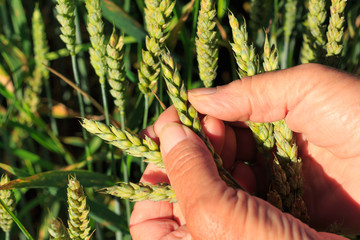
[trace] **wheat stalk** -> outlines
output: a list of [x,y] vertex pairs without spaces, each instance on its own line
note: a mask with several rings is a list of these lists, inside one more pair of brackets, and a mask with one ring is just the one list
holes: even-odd
[[[16,202],[14,194],[12,190],[0,190],[0,199],[4,202],[11,212],[14,212]],[[11,217],[2,206],[1,204],[0,207],[0,226],[3,231],[7,233],[10,232],[13,221]],[[4,185],[10,181],[9,177],[5,174],[4,173],[1,177],[0,182],[0,186]]]
[[323,48],[325,44],[325,28],[324,23],[326,19],[325,0],[309,0],[308,7],[309,11],[307,15],[307,19],[305,23],[307,30],[303,37],[304,38],[302,48],[300,54],[300,59],[302,63],[315,62],[319,60],[323,53]]
[[329,23],[326,35],[327,37],[326,49],[327,51],[327,56],[333,56],[338,55],[340,54],[343,47],[342,43],[341,42],[344,32],[344,11],[346,4],[346,0],[331,0],[332,4],[330,8],[330,16]]
[[102,19],[102,14],[100,6],[100,0],[85,0],[86,8],[88,12],[88,25],[87,29],[89,33],[90,37],[90,41],[92,46],[89,50],[90,57],[90,61],[96,73],[99,78],[100,84],[105,84],[106,67],[105,52],[105,45],[104,41],[105,37],[103,31],[104,25]]
[[163,48],[163,44],[167,37],[166,29],[169,24],[171,18],[171,14],[175,4],[175,1],[169,0],[145,0],[146,9],[144,9],[145,15],[145,22],[148,33],[148,36],[146,36],[146,49],[142,51],[142,60],[139,67],[138,71],[139,85],[138,83],[139,88],[142,93],[147,95],[157,91],[157,81],[159,76],[160,70],[160,62],[159,57]]
[[89,225],[89,208],[86,202],[86,197],[83,188],[80,183],[75,176],[69,176],[68,181],[67,196],[69,217],[68,222],[68,232],[71,239],[90,239],[91,235],[90,232],[91,228]]
[[123,131],[113,126],[107,126],[107,125],[97,121],[85,119],[83,119],[81,124],[87,131],[101,138],[111,144],[121,149],[130,155],[137,157],[144,157],[146,162],[154,164],[164,169],[164,167],[160,151],[158,145],[149,137],[145,136],[145,139],[141,139],[127,131]]
[[125,78],[124,56],[123,49],[124,44],[124,40],[123,36],[118,36],[116,33],[115,27],[114,29],[107,46],[107,55],[106,59],[108,68],[108,77],[109,75],[108,81],[111,88],[110,93],[113,96],[115,105],[119,108],[120,114],[122,116],[124,116],[124,107],[125,101],[124,96],[126,87]]
[[169,184],[165,183],[156,184],[142,183],[131,183],[133,182],[125,183],[122,182],[117,185],[118,186],[108,187],[100,190],[101,193],[109,194],[123,199],[127,199],[131,201],[143,201],[147,200],[154,201],[168,201],[172,203],[177,201],[175,194],[172,188]]
[[51,239],[58,240],[70,240],[70,237],[64,224],[60,218],[58,219],[53,219],[48,228],[49,235],[51,236]]
[[217,73],[216,73],[218,65],[218,35],[216,30],[214,29],[216,26],[215,18],[216,14],[212,0],[202,0],[197,25],[197,30],[196,47],[198,64],[199,68],[199,72],[200,80],[203,81],[205,87],[211,87],[214,80],[215,80]]
[[56,9],[57,13],[56,17],[59,22],[61,25],[60,29],[62,34],[60,36],[61,40],[65,43],[68,50],[69,50],[71,55],[74,56],[75,54],[75,44],[76,40],[75,35],[75,14],[74,16],[75,9],[75,5],[74,1],[70,0],[57,0],[57,2]]
[[212,155],[216,165],[218,169],[219,174],[224,181],[230,186],[234,188],[239,188],[244,190],[244,188],[237,183],[227,171],[223,168],[222,164],[222,160],[218,154],[215,151],[210,141],[205,134],[201,126],[200,121],[198,117],[198,113],[188,101],[186,88],[181,78],[177,68],[174,61],[168,52],[162,54],[162,61],[161,63],[163,75],[166,82],[169,97],[170,97],[178,113],[180,120],[182,124],[188,127],[196,133],[203,141],[206,145]]

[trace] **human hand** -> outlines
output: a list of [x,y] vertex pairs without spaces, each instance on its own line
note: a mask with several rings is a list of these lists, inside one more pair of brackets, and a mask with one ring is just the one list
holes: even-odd
[[[216,126],[216,118],[238,124],[243,121],[270,122],[285,118],[288,125],[292,130],[298,133],[297,140],[299,151],[304,163],[303,168],[305,199],[309,212],[312,226],[321,229],[336,221],[343,224],[342,231],[359,233],[360,219],[360,191],[357,187],[360,179],[360,148],[356,148],[360,137],[358,123],[360,112],[358,97],[360,86],[359,80],[353,76],[314,64],[308,64],[286,70],[259,75],[221,87],[211,93],[212,89],[194,90],[189,92],[189,100],[200,113],[217,118],[208,117]],[[314,238],[341,239],[335,235],[317,232],[288,214],[284,214],[264,201],[240,191],[228,188],[221,180],[206,148],[190,130],[175,123],[178,120],[168,117],[170,110],[162,115],[153,128],[156,135],[160,138],[162,154],[170,181],[175,191],[179,205],[173,205],[166,203],[137,203],[132,216],[131,231],[135,239],[149,239],[149,229],[152,229],[151,239],[185,239],[191,235],[194,239],[271,239],[275,238],[288,239],[309,237]],[[151,165],[143,177],[154,181],[167,180],[164,173],[155,175]],[[214,146],[221,145],[216,140],[223,139],[223,147],[227,148],[230,144],[224,144],[231,131],[225,130],[216,137]],[[232,158],[231,151],[222,151],[226,156],[222,156],[225,162]],[[246,167],[240,167],[245,175],[252,176]],[[138,231],[146,229],[147,234],[142,236]],[[216,127],[209,127],[210,131],[215,131]],[[231,133],[238,134],[238,128]]]

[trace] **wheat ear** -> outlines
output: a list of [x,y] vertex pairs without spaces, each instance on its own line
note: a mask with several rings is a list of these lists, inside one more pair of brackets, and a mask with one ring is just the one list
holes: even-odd
[[325,44],[325,27],[324,23],[326,19],[325,0],[309,0],[308,5],[308,10],[309,10],[305,24],[307,30],[303,37],[304,39],[300,55],[300,59],[302,63],[314,62],[319,61],[320,57],[322,57],[323,53],[323,48]]
[[107,55],[106,59],[108,68],[108,77],[109,75],[108,81],[111,88],[110,93],[113,96],[115,105],[118,107],[121,116],[124,116],[124,105],[125,103],[124,96],[126,88],[125,77],[124,57],[123,48],[124,45],[123,36],[118,36],[116,32],[115,28],[114,28],[107,47]]
[[[281,164],[281,168],[286,175],[286,178],[290,188],[290,192],[283,192],[284,185],[275,183],[274,188],[282,197],[283,204],[283,209],[291,213],[296,217],[300,219],[305,222],[309,222],[309,217],[307,211],[303,198],[303,189],[301,173],[302,165],[302,160],[298,156],[298,148],[294,134],[285,123],[285,120],[281,120],[274,123],[274,136],[276,141],[277,151],[276,156],[277,154],[278,164],[277,165]],[[274,169],[275,171],[278,169]]]
[[90,57],[90,61],[96,73],[99,78],[100,84],[105,84],[106,69],[105,50],[106,49],[104,41],[105,37],[103,31],[104,25],[102,19],[102,14],[100,6],[100,0],[85,0],[86,8],[88,12],[88,24],[87,29],[89,33],[90,37],[90,41],[92,46],[89,50]]
[[203,81],[205,87],[211,87],[217,75],[216,71],[218,66],[218,35],[215,29],[216,25],[215,19],[216,11],[212,0],[202,0],[197,25],[197,36],[196,43],[197,59],[199,68],[199,72],[200,80]]
[[121,182],[116,186],[105,188],[100,190],[101,193],[109,194],[123,199],[127,199],[131,201],[142,201],[146,200],[155,201],[163,201],[176,202],[176,197],[174,192],[172,188],[169,184],[165,183],[156,184],[142,183],[131,183],[133,182],[125,183]]
[[[0,199],[4,202],[11,212],[14,212],[16,202],[14,194],[12,190],[0,190]],[[0,226],[3,231],[7,233],[10,232],[13,222],[13,221],[10,215],[6,212],[4,208],[0,204]],[[1,177],[0,182],[0,186],[4,185],[10,181],[9,177],[5,174],[4,173]]]
[[[257,59],[253,45],[249,46],[247,42],[248,40],[248,34],[245,19],[241,26],[239,26],[239,23],[235,16],[229,11],[229,21],[232,31],[233,39],[234,43],[231,44],[235,55],[235,58],[239,68],[238,73],[240,78],[247,76],[252,76],[259,72],[258,64],[256,59]],[[257,144],[258,149],[263,152],[267,152],[272,148],[274,144],[273,131],[273,125],[270,123],[257,123],[249,121],[248,123],[249,127],[252,131]],[[276,65],[275,60],[276,59],[274,53],[271,57],[270,49],[266,49],[269,53],[269,58],[264,57],[264,67],[273,67],[271,66],[266,66],[270,64]],[[266,44],[267,48],[269,48],[269,43]]]
[[70,240],[70,237],[64,224],[60,218],[57,219],[53,219],[48,228],[49,236],[50,234],[51,239],[56,240]]
[[146,9],[144,9],[145,13],[145,22],[148,34],[146,38],[146,49],[142,51],[142,60],[140,63],[140,67],[138,71],[139,84],[139,88],[142,93],[147,95],[157,91],[157,81],[159,76],[160,70],[160,62],[159,57],[162,50],[163,52],[163,44],[167,37],[166,29],[169,24],[171,17],[172,11],[176,2],[172,0],[145,0]]
[[344,35],[344,11],[346,4],[346,0],[331,0],[332,4],[330,8],[330,18],[328,27],[326,35],[327,37],[326,49],[327,51],[327,56],[335,56],[340,54],[343,47],[342,43],[341,43],[343,35]]
[[177,68],[174,61],[168,52],[162,54],[162,61],[161,63],[163,75],[166,82],[169,97],[170,97],[178,113],[180,120],[182,124],[188,127],[192,130],[203,140],[213,157],[216,165],[218,169],[219,174],[224,181],[230,186],[234,188],[239,188],[245,190],[244,188],[237,183],[227,171],[223,168],[222,161],[220,157],[215,151],[210,141],[207,137],[202,129],[199,118],[198,117],[198,113],[188,101],[186,88],[181,78]]
[[65,44],[71,55],[74,56],[75,54],[75,45],[76,41],[75,34],[75,2],[71,0],[57,0],[56,11],[57,11],[57,15],[56,17],[57,19],[61,25],[60,29],[61,33],[60,37],[61,39]]
[[67,196],[69,217],[68,222],[68,232],[71,239],[90,239],[91,235],[90,230],[92,229],[89,225],[89,208],[86,202],[86,197],[83,188],[80,183],[75,176],[69,176],[68,181]]
[[123,131],[113,126],[107,126],[107,125],[97,121],[85,119],[83,119],[81,124],[87,131],[101,138],[111,144],[121,149],[130,155],[137,157],[144,157],[146,162],[154,164],[164,169],[164,167],[160,151],[158,145],[149,137],[145,136],[145,139],[141,139],[134,135],[126,131]]
[[232,34],[234,43],[230,43],[234,52],[236,61],[238,66],[238,73],[240,78],[247,76],[252,76],[258,73],[257,58],[255,54],[255,49],[252,44],[249,46],[247,42],[248,40],[248,34],[246,26],[245,18],[242,25],[240,27],[238,21],[231,11],[229,11],[229,20],[230,26],[232,30]]

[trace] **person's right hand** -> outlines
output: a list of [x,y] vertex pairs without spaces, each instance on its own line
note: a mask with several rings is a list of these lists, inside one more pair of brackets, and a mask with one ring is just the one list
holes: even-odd
[[356,77],[343,72],[316,64],[306,64],[291,69],[262,74],[236,81],[224,86],[208,89],[195,89],[189,91],[189,99],[192,104],[199,112],[225,121],[236,122],[248,121],[261,122],[272,122],[285,118],[286,122],[290,129],[297,133],[297,143],[299,147],[299,154],[303,160],[303,176],[305,192],[305,199],[311,219],[311,225],[320,229],[324,229],[335,222],[341,225],[344,232],[360,232],[360,106],[360,80]]
[[[189,91],[189,100],[198,111],[210,117],[204,119],[204,129],[216,134],[216,139],[222,139],[222,143],[213,145],[224,146],[220,152],[225,166],[235,155],[242,161],[240,153],[249,152],[244,144],[250,145],[243,140],[253,140],[248,130],[244,128],[244,121],[271,122],[285,118],[289,127],[297,133],[297,142],[303,162],[303,174],[306,205],[309,211],[311,228],[288,214],[283,213],[263,200],[248,194],[241,190],[235,190],[226,186],[219,176],[212,158],[208,150],[195,133],[180,124],[174,108],[170,108],[161,115],[154,125],[148,128],[149,135],[155,139],[159,138],[161,151],[166,169],[166,173],[150,164],[143,176],[143,181],[153,183],[170,182],[175,192],[178,203],[172,204],[165,202],[137,202],[133,211],[130,226],[131,233],[134,239],[209,239],[344,239],[337,235],[314,231],[322,231],[334,222],[341,224],[343,233],[360,233],[360,155],[360,123],[360,82],[358,78],[342,72],[315,64],[306,64],[286,70],[262,74],[240,80],[225,86],[209,89],[198,89]],[[232,171],[233,176],[241,181],[249,183],[248,175],[250,168],[245,171]],[[256,188],[261,188],[262,182],[256,180]],[[236,152],[231,146],[237,146]],[[249,154],[248,158],[257,156]],[[215,135],[209,138],[215,140]]]

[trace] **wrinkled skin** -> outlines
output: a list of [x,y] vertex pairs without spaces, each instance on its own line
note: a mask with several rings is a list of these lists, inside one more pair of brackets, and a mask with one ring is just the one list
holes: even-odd
[[[303,160],[303,172],[305,199],[311,221],[309,226],[288,214],[283,213],[263,200],[240,190],[231,189],[220,179],[210,154],[197,136],[187,128],[180,124],[175,110],[172,106],[162,114],[154,125],[145,130],[145,134],[160,142],[166,172],[152,165],[148,166],[141,180],[152,183],[165,182],[172,184],[179,203],[173,204],[165,202],[140,202],[136,204],[131,217],[130,230],[134,240],[149,239],[317,239],[345,239],[338,235],[322,232],[333,223],[340,223],[342,233],[360,233],[360,145],[360,82],[358,78],[339,71],[315,64],[306,64],[297,67],[242,79],[221,87],[209,89],[196,89],[189,92],[189,100],[198,111],[206,116],[203,120],[203,126],[218,153],[222,156],[225,167],[232,170],[232,174],[250,193],[264,196],[268,188],[264,174],[264,160],[255,154],[255,145],[251,133],[244,122],[250,120],[256,122],[271,122],[285,118],[287,124],[296,133],[299,153]],[[242,162],[255,160],[256,164],[251,167]]]

